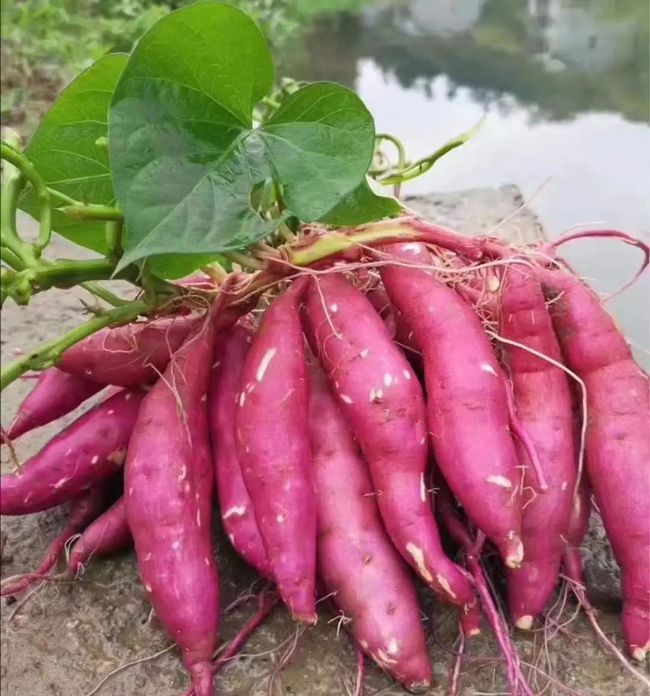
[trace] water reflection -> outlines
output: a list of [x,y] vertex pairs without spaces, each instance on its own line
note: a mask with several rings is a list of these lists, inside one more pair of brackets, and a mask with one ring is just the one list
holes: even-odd
[[[374,114],[379,130],[400,134],[412,156],[418,157],[487,116],[484,127],[472,142],[442,160],[430,174],[407,187],[406,192],[430,192],[514,183],[522,189],[551,236],[580,223],[596,222],[647,236],[650,225],[650,129],[648,125],[648,3],[644,0],[462,0],[412,0],[405,2],[364,2],[360,0],[336,0],[337,9],[349,11],[315,14],[301,41],[295,37],[279,46],[285,73],[308,79],[333,79],[355,87]],[[639,259],[628,247],[601,242],[576,245],[566,250],[572,261],[603,292],[611,292],[626,281]],[[628,336],[637,344],[648,346],[650,331],[648,307],[650,281],[646,278],[611,305]],[[547,181],[543,193],[533,197]]]

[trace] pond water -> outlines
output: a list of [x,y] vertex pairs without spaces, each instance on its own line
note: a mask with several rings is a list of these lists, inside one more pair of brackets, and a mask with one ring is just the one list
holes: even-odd
[[[360,0],[305,0],[298,4],[303,30],[277,45],[284,73],[298,78],[336,80],[356,88],[375,117],[378,130],[399,135],[412,158],[423,156],[486,117],[481,130],[469,143],[442,159],[430,173],[405,187],[406,194],[517,184],[552,237],[578,225],[619,228],[646,238],[650,227],[650,137],[648,91],[648,4],[646,0],[409,0],[398,2],[364,2]],[[588,240],[566,245],[566,257],[602,292],[613,292],[633,275],[641,259],[637,251],[620,243]],[[650,329],[648,273],[631,288],[609,303],[632,344],[648,349]],[[638,359],[648,365],[648,354],[637,348]],[[280,8],[288,3],[269,3]]]

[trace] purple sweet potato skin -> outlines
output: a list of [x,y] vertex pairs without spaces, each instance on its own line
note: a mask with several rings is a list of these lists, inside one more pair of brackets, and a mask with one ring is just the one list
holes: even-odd
[[421,688],[430,684],[432,674],[421,622],[419,605],[412,577],[386,533],[379,515],[368,470],[343,414],[330,391],[325,377],[319,369],[311,369],[310,411],[311,434],[318,518],[318,570],[326,592],[335,594],[333,600],[342,613],[352,621],[346,626],[366,654],[409,689]]
[[41,373],[34,387],[20,405],[17,413],[6,435],[7,439],[14,440],[33,429],[47,424],[69,413],[91,396],[104,387],[79,375],[66,373],[53,366]]
[[213,460],[220,511],[224,530],[238,554],[264,577],[271,577],[271,570],[262,538],[259,531],[249,493],[244,482],[237,449],[236,426],[237,404],[240,398],[242,373],[253,335],[252,331],[239,324],[218,342],[211,379],[208,406]]
[[[520,478],[516,453],[509,429],[509,415],[507,397],[507,380],[497,361],[480,321],[470,306],[457,294],[425,270],[395,264],[382,266],[380,273],[389,296],[414,331],[415,339],[423,354],[427,395],[428,428],[437,464],[450,487],[474,522],[499,549],[507,567],[517,567],[522,561]],[[384,247],[385,251],[401,259],[419,263],[427,252],[420,244],[397,244]]]
[[0,514],[5,515],[20,515],[45,510],[76,498],[92,486],[121,471],[124,461],[127,447],[144,393],[140,388],[120,391],[84,414],[47,443],[40,452],[26,462],[19,472],[5,475],[0,478]]
[[170,637],[180,648],[184,664],[190,673],[197,696],[208,696],[213,693],[211,659],[217,645],[219,628],[219,582],[214,556],[211,522],[214,484],[207,423],[207,393],[213,354],[215,331],[214,320],[210,315],[172,357],[162,379],[157,382],[142,403],[128,450],[125,472],[125,493],[127,520],[133,537],[142,582],[157,615]]
[[539,271],[545,291],[555,300],[550,304],[554,326],[567,365],[583,379],[587,390],[587,419],[585,463],[596,501],[622,575],[623,613],[623,631],[629,651],[635,658],[642,658],[650,648],[650,497],[648,491],[650,452],[650,402],[648,377],[634,361],[629,345],[603,307],[598,297],[585,285],[570,274],[557,271]]
[[386,326],[365,296],[339,274],[326,274],[313,281],[307,293],[307,319],[310,338],[328,377],[332,390],[348,420],[368,462],[380,512],[389,535],[399,552],[429,585],[447,601],[460,606],[473,602],[473,590],[460,569],[443,553],[425,482],[428,460],[425,405],[421,386],[402,352],[392,341]]
[[85,529],[71,551],[68,563],[69,573],[73,578],[83,572],[85,567],[93,556],[106,556],[120,551],[129,547],[132,542],[132,538],[126,516],[126,507],[124,498],[120,497],[109,509],[104,512]]
[[110,384],[125,387],[150,383],[154,382],[165,369],[171,356],[183,343],[189,334],[197,325],[199,318],[194,316],[179,316],[140,323],[134,323],[115,328],[106,328],[90,336],[64,352],[57,366],[62,371],[83,376],[102,385]]
[[305,283],[300,281],[272,302],[252,343],[243,368],[237,420],[238,450],[245,483],[250,496],[273,575],[283,600],[297,620],[312,623],[316,621],[315,600],[316,549],[316,515],[309,436],[307,371],[299,312],[300,295]]
[[572,502],[572,507],[565,536],[566,544],[563,559],[564,571],[568,578],[585,587],[584,570],[580,548],[589,528],[591,488],[585,476],[583,475],[576,495]]
[[[557,584],[560,564],[565,544],[563,539],[568,526],[576,477],[572,399],[567,374],[560,368],[526,350],[506,343],[504,349],[506,362],[513,390],[518,417],[528,433],[537,452],[549,489],[541,495],[535,491],[537,482],[524,448],[517,442],[516,447],[520,462],[525,466],[522,513],[522,539],[525,551],[524,561],[519,569],[508,570],[508,595],[511,614],[516,625],[529,629],[534,618],[543,611]],[[549,357],[561,365],[562,357],[541,286],[534,272],[525,267],[512,265],[505,276],[499,311],[501,335]]]

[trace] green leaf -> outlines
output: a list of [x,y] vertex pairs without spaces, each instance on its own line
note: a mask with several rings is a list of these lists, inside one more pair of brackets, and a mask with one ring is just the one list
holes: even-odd
[[335,226],[354,226],[397,215],[402,212],[402,207],[396,199],[387,197],[379,196],[373,192],[367,181],[363,181],[360,185],[349,194],[336,206],[326,214],[318,221]]
[[200,267],[207,266],[216,261],[225,266],[228,262],[223,256],[216,254],[209,254],[205,255],[197,254],[169,254],[167,255],[153,256],[148,259],[150,269],[153,274],[159,277],[171,280],[183,278],[189,275]]
[[159,21],[136,46],[115,92],[110,112],[109,142],[115,187],[129,230],[121,266],[149,255],[184,253],[209,254],[246,247],[271,233],[282,221],[263,219],[251,202],[251,192],[271,177],[282,186],[288,215],[294,215],[305,221],[317,220],[362,182],[373,155],[374,121],[355,93],[337,84],[317,83],[294,92],[267,123],[254,128],[253,111],[257,102],[271,90],[275,74],[268,44],[256,25],[246,14],[229,5],[204,1],[176,11]]
[[[114,88],[127,62],[127,56],[123,54],[109,54],[92,65],[67,86],[44,117],[26,148],[26,154],[49,187],[67,196],[86,203],[114,205],[115,199],[111,179],[107,146],[100,141],[108,134],[108,109]],[[54,210],[53,229],[78,244],[100,252],[106,252],[105,223],[74,220]],[[38,209],[29,190],[20,202],[20,207],[36,218]]]

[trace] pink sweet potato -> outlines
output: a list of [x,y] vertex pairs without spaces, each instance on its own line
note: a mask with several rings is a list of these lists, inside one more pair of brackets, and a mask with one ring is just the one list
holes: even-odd
[[256,518],[273,575],[283,600],[297,620],[312,623],[316,621],[315,601],[316,549],[316,517],[309,438],[307,371],[299,312],[300,297],[305,282],[299,281],[282,295],[275,299],[264,315],[260,328],[254,338],[243,369],[237,419],[238,451],[245,483],[254,507]]
[[368,470],[343,414],[332,395],[321,371],[313,368],[311,378],[310,411],[311,433],[318,517],[318,568],[326,593],[333,593],[333,601],[350,622],[347,627],[361,648],[381,667],[411,690],[429,687],[432,677],[415,587],[407,567],[387,536],[379,515]]
[[215,327],[214,316],[209,316],[172,357],[164,374],[143,400],[128,450],[125,472],[125,494],[127,521],[133,537],[142,582],[157,615],[170,637],[180,648],[185,666],[190,673],[197,696],[209,696],[213,693],[211,659],[217,645],[219,626],[219,592],[217,568],[215,564],[211,523],[214,482],[207,427],[207,391],[212,362]]
[[11,596],[23,591],[38,582],[51,578],[57,563],[71,538],[83,531],[89,523],[97,517],[101,510],[105,497],[102,487],[98,486],[90,489],[72,502],[68,519],[64,528],[50,544],[40,565],[35,572],[9,578],[3,580],[0,596]]
[[85,567],[93,556],[106,556],[120,551],[129,547],[132,542],[132,538],[126,517],[126,508],[124,498],[120,497],[109,509],[104,512],[85,529],[73,547],[69,557],[68,566],[69,572],[72,577],[76,577],[84,572]]
[[400,263],[381,266],[381,276],[389,296],[413,329],[416,341],[423,353],[428,401],[428,427],[437,464],[453,492],[474,522],[498,548],[507,567],[517,567],[522,563],[524,550],[521,540],[521,500],[517,457],[511,436],[507,380],[496,359],[480,321],[471,308],[458,294],[440,282],[427,270],[407,267],[403,261],[420,262],[427,251],[419,244],[388,245],[384,250],[400,259]]
[[598,298],[587,286],[570,274],[562,271],[539,270],[546,293],[553,298],[550,308],[557,336],[567,365],[584,380],[587,391],[586,467],[600,513],[622,574],[623,614],[623,630],[629,651],[637,659],[642,659],[650,649],[650,498],[648,491],[650,452],[650,398],[648,377],[635,363],[629,346]]
[[[567,375],[561,368],[526,350],[511,344],[504,344],[504,352],[515,399],[517,415],[531,438],[540,460],[549,489],[541,495],[535,491],[536,479],[526,452],[520,443],[515,443],[520,463],[525,465],[522,513],[522,539],[526,555],[521,568],[508,570],[508,592],[510,611],[516,626],[525,629],[531,628],[534,618],[543,611],[556,586],[564,545],[563,535],[567,529],[576,477],[572,399]],[[540,283],[533,271],[519,265],[512,265],[505,276],[500,302],[500,333],[504,338],[522,345],[561,364],[562,358]]]
[[563,557],[564,574],[572,581],[585,588],[584,571],[580,547],[587,533],[589,525],[591,506],[590,500],[591,496],[591,489],[584,475],[572,503],[572,506],[568,524],[564,536],[566,544]]
[[34,387],[20,405],[17,413],[6,434],[7,440],[14,440],[33,429],[47,424],[69,413],[91,396],[103,388],[100,384],[89,380],[82,376],[63,372],[57,368],[53,367],[41,373]]
[[212,445],[212,454],[216,477],[216,486],[223,527],[235,550],[264,577],[271,577],[271,571],[250,498],[243,479],[236,441],[236,405],[240,397],[242,372],[253,334],[242,325],[236,325],[217,345],[209,393],[208,407]]
[[26,462],[19,471],[0,477],[0,515],[20,515],[45,510],[76,498],[88,489],[120,471],[124,462],[126,450],[144,393],[140,388],[119,392],[84,414],[46,444],[40,452]]
[[164,318],[146,322],[134,323],[115,328],[106,328],[88,337],[64,352],[57,367],[65,372],[81,375],[100,384],[109,384],[126,387],[154,382],[167,365],[171,356],[182,344],[199,320],[196,316],[179,316],[171,318]]
[[329,379],[332,389],[352,428],[368,461],[379,508],[388,533],[399,552],[429,585],[447,601],[460,606],[472,603],[474,595],[470,584],[458,567],[444,554],[427,492],[426,477],[428,454],[425,405],[421,387],[403,353],[393,342],[385,325],[366,297],[339,274],[327,274],[312,281],[307,296],[307,316],[310,338]]

